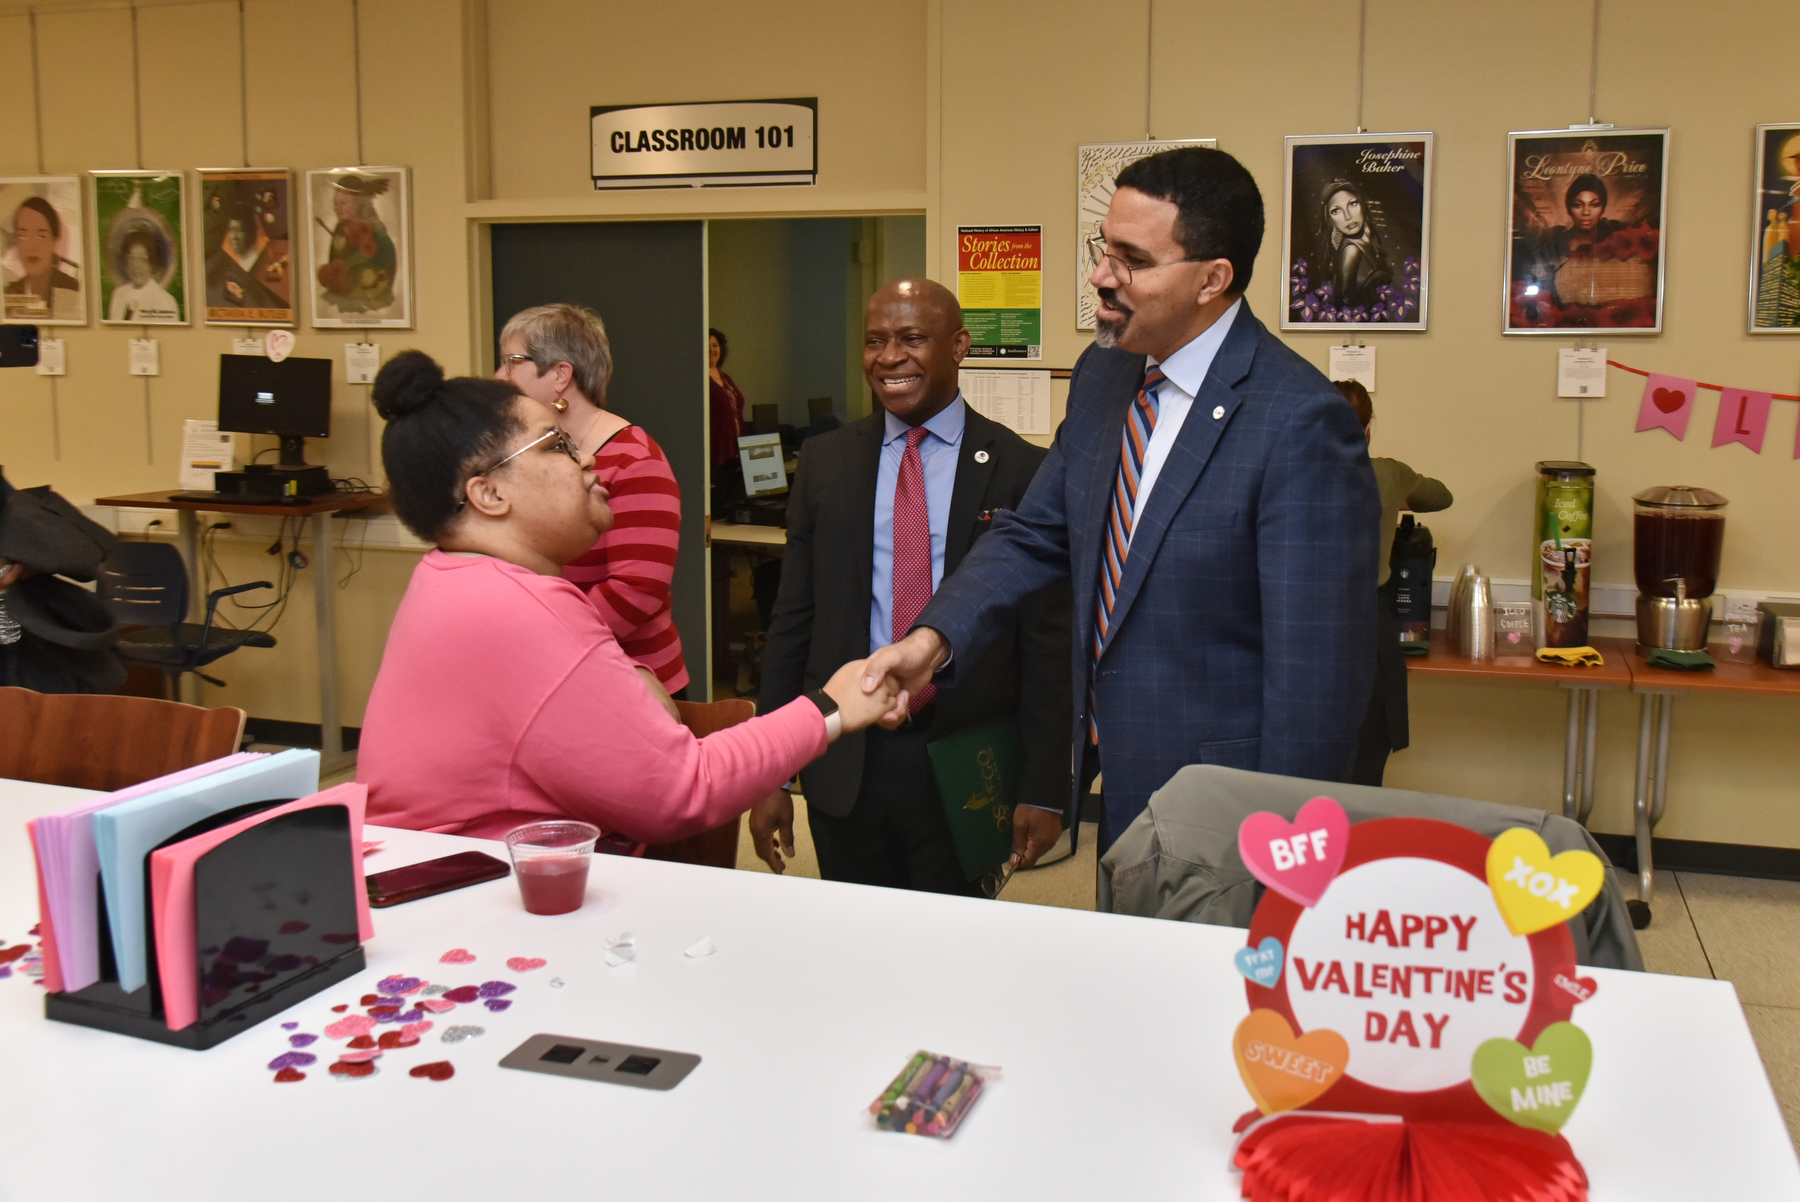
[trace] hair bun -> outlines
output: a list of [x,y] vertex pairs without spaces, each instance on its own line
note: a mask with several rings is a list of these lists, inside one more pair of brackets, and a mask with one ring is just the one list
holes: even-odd
[[444,386],[446,378],[442,367],[426,353],[416,350],[406,350],[395,356],[380,369],[373,384],[372,399],[377,411],[385,420],[392,421],[416,412],[433,400]]

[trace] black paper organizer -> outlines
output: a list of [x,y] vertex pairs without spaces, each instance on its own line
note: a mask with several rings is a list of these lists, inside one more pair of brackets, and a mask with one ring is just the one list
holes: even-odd
[[[47,1018],[196,1050],[210,1048],[363,970],[366,964],[358,933],[357,894],[362,887],[359,850],[352,841],[347,806],[318,806],[278,816],[238,834],[196,859],[194,871],[199,1018],[184,1029],[170,1030],[165,1024],[156,956],[148,865],[145,869],[147,984],[129,993],[121,989],[103,900],[99,909],[101,981],[78,991],[45,995]],[[273,799],[238,807],[185,829],[163,843],[164,847],[285,802]]]

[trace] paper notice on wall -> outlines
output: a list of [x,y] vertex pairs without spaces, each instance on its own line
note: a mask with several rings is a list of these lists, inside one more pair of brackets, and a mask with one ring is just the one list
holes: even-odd
[[1583,399],[1604,398],[1606,394],[1607,366],[1605,349],[1575,349],[1563,348],[1558,350],[1558,397]]
[[372,384],[380,364],[380,345],[373,343],[345,343],[346,382],[352,384]]
[[966,402],[978,413],[1022,435],[1047,435],[1051,433],[1051,374],[1048,370],[964,369],[959,372],[962,392]]
[[1328,378],[1333,381],[1356,380],[1372,395],[1376,392],[1376,348],[1369,346],[1332,346],[1329,351]]
[[128,374],[136,376],[156,376],[160,374],[159,344],[156,339],[131,339],[129,343],[128,364]]
[[216,421],[191,419],[184,422],[182,459],[179,485],[182,489],[211,490],[215,489],[214,472],[236,469],[235,442],[232,435],[218,432]]
[[264,343],[261,337],[239,337],[232,340],[233,349],[232,354],[237,355],[262,357],[265,352]]
[[40,338],[38,345],[39,356],[37,366],[37,374],[47,376],[66,376],[65,342],[61,339]]

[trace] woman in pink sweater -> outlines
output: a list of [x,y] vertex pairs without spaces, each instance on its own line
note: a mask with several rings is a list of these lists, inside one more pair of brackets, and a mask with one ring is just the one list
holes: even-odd
[[381,448],[395,510],[409,528],[436,546],[417,567],[391,629],[363,724],[357,778],[369,787],[369,821],[416,829],[494,838],[523,823],[558,816],[575,817],[636,840],[661,843],[710,829],[746,810],[820,754],[839,733],[865,728],[903,699],[860,691],[861,662],[844,665],[820,691],[735,727],[698,739],[665,710],[583,592],[560,575],[565,564],[589,550],[612,521],[606,492],[547,407],[497,380],[451,379],[425,354],[408,350],[383,367],[373,388],[375,407],[388,422]]

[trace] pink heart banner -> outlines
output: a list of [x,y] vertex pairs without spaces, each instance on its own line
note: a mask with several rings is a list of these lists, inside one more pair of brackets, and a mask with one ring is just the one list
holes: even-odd
[[1692,412],[1698,385],[1694,380],[1652,373],[1647,379],[1636,427],[1637,433],[1659,428],[1666,429],[1679,440],[1684,439]]
[[1711,445],[1716,448],[1732,443],[1740,443],[1760,455],[1774,395],[1766,392],[1756,392],[1728,387],[1723,389]]

